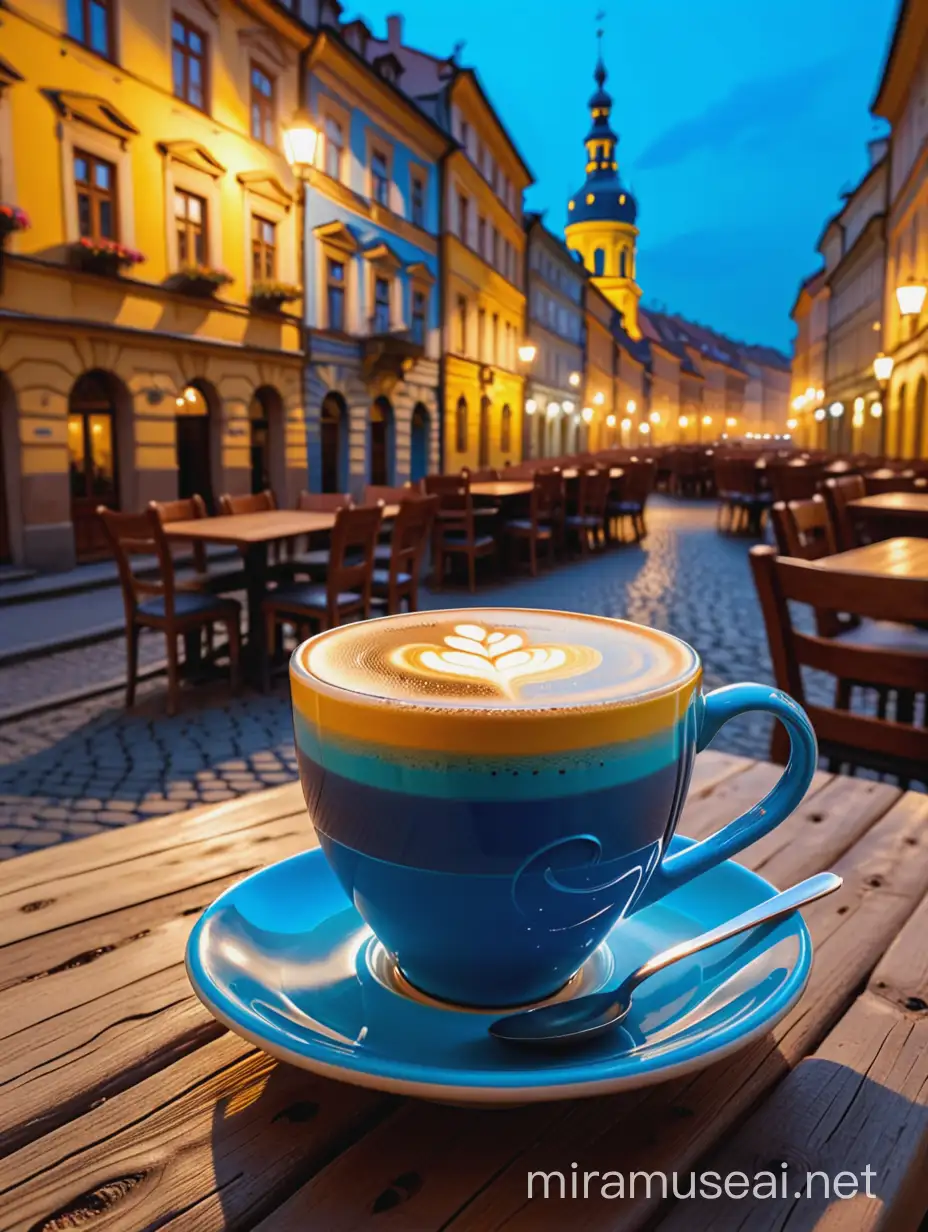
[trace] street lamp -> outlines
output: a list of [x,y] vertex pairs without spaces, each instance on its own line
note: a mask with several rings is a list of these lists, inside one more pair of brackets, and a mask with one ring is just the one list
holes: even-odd
[[568,381],[571,387],[575,388],[579,387],[581,380],[580,372],[574,371],[569,374]]
[[649,418],[651,423],[656,424],[660,424],[661,420],[661,417],[659,412],[655,410],[650,413]]
[[614,428],[616,424],[616,417],[613,413],[607,416],[606,423],[608,428]]
[[319,133],[306,109],[300,109],[294,115],[289,124],[283,130],[284,147],[287,160],[296,175],[304,179],[314,163]]
[[597,392],[593,397],[593,401],[594,405],[600,406],[604,404],[605,398],[604,394],[601,392]]
[[874,375],[881,386],[885,386],[890,380],[894,366],[894,361],[893,357],[880,353],[875,359],[873,363],[873,369]]
[[643,422],[639,424],[638,429],[640,433],[646,435],[650,433],[650,426],[648,422]]
[[896,296],[900,313],[903,317],[917,316],[921,313],[928,290],[924,284],[918,283],[913,279],[909,279],[906,283],[902,284],[896,288]]
[[537,353],[537,349],[535,345],[529,342],[519,346],[518,351],[519,360],[524,364],[529,365],[533,363]]
[[828,407],[829,415],[833,418],[839,418],[843,416],[844,412],[844,405],[839,401],[835,401]]
[[526,399],[525,408],[526,414],[533,416],[537,408],[537,401],[533,398]]
[[593,411],[592,407],[587,406],[582,409],[582,417],[585,423],[588,424],[593,420]]
[[637,409],[637,405],[634,399],[629,399],[626,405],[626,409],[629,415],[634,414]]

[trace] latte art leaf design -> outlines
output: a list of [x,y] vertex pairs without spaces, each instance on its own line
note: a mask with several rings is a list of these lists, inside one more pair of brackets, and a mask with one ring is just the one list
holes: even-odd
[[442,646],[413,645],[400,647],[390,656],[394,664],[421,675],[485,684],[507,697],[514,697],[516,684],[565,674],[565,669],[578,674],[589,670],[600,662],[599,653],[587,647],[553,645],[549,646],[530,646],[522,632],[491,630],[476,624],[458,624],[442,638]]

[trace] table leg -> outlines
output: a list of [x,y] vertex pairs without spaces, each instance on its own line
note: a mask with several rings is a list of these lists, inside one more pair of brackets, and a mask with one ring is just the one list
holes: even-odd
[[266,544],[256,544],[247,548],[244,554],[248,615],[248,634],[244,649],[244,660],[245,670],[249,678],[260,683],[262,660],[264,652],[264,632],[262,614],[262,602],[266,593],[268,576],[268,552]]

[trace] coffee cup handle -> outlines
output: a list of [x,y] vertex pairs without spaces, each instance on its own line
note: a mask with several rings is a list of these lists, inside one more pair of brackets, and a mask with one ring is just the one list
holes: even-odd
[[803,709],[790,697],[780,690],[756,683],[740,683],[720,688],[703,697],[697,737],[697,752],[703,751],[727,721],[745,712],[760,711],[770,713],[785,725],[790,741],[789,760],[781,778],[761,801],[709,837],[663,859],[653,873],[635,910],[659,899],[718,864],[734,856],[772,830],[794,811],[808,790],[817,767],[818,751],[815,733]]

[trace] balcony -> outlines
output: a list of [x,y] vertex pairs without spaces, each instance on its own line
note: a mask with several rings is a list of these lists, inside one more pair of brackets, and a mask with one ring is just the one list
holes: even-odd
[[383,329],[383,321],[373,316],[369,321],[370,334],[361,340],[362,375],[366,382],[386,381],[390,386],[403,379],[412,366],[425,355],[424,343],[415,340],[409,330],[395,330]]

